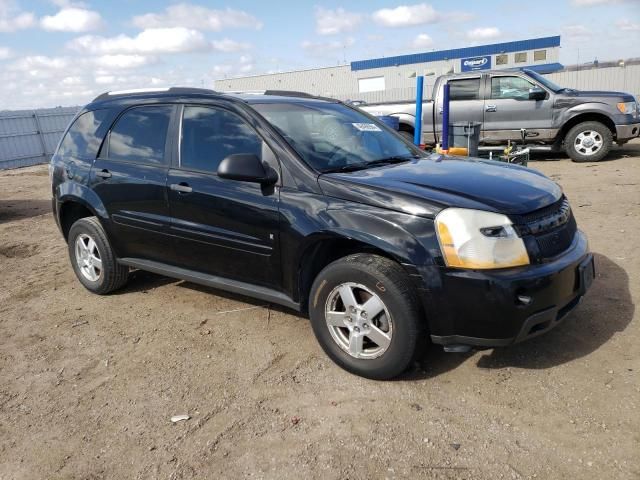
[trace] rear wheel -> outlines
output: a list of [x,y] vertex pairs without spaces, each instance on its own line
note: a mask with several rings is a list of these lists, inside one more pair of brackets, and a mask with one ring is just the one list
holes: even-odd
[[85,217],[75,222],[70,229],[68,239],[68,251],[74,271],[80,282],[90,291],[97,294],[107,294],[125,285],[128,277],[128,268],[117,263],[116,258],[102,226],[96,217]]
[[565,151],[574,162],[596,162],[602,160],[609,152],[612,146],[613,140],[613,136],[608,127],[598,122],[583,122],[571,128],[565,137]]
[[414,139],[414,135],[413,132],[411,132],[404,130],[399,130],[398,133],[408,141],[412,143],[413,143]]
[[313,330],[322,348],[333,361],[348,371],[367,378],[382,380],[392,378],[402,373],[408,367],[416,352],[422,324],[418,299],[408,277],[398,264],[384,257],[367,254],[356,254],[335,261],[322,270],[315,280],[310,293],[309,310]]

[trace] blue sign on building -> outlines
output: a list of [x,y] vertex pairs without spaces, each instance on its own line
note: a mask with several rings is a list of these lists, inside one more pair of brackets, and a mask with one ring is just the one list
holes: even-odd
[[479,70],[485,70],[491,68],[491,55],[476,57],[465,58],[461,59],[461,71],[463,72]]

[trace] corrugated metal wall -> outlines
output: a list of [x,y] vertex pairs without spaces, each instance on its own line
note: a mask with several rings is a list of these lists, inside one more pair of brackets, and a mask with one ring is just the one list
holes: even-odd
[[62,134],[71,120],[79,109],[79,107],[67,107],[61,108],[0,112],[0,169],[14,168],[49,162]]
[[597,90],[620,91],[630,93],[640,100],[640,65],[635,64],[621,67],[590,68],[585,70],[569,71],[562,71],[546,75],[545,76],[559,85],[582,90]]

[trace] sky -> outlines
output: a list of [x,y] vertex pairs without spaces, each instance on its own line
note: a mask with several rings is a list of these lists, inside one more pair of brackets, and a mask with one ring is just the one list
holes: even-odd
[[542,0],[523,2],[501,0],[416,3],[390,0],[265,1],[255,0],[216,1],[82,0],[0,0],[0,110],[85,104],[103,91],[173,85],[213,87],[214,79],[334,65],[364,59],[555,35],[561,35],[561,64],[570,64],[640,57],[640,0]]

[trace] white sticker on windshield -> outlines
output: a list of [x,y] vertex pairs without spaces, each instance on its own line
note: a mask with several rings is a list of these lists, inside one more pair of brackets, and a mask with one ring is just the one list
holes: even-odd
[[377,125],[370,123],[352,123],[352,124],[357,130],[362,131],[382,131]]

